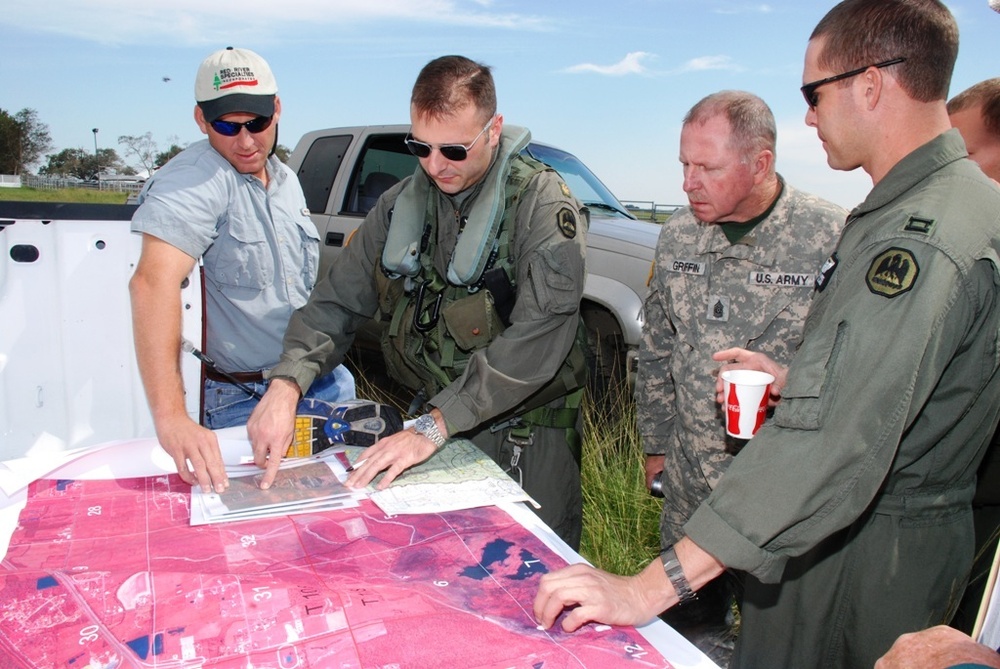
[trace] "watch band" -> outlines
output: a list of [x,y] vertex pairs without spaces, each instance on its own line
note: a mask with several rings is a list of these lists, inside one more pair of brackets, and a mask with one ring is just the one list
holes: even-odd
[[697,597],[696,593],[692,590],[688,581],[684,574],[680,563],[672,546],[661,553],[661,558],[664,570],[668,579],[676,592],[680,603],[686,602]]
[[441,433],[432,415],[428,414],[423,414],[417,418],[414,424],[414,430],[432,441],[437,449],[441,449],[447,440]]

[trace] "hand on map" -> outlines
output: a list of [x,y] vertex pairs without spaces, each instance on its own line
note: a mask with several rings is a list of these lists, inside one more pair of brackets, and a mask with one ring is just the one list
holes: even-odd
[[780,401],[781,391],[786,383],[788,368],[776,362],[763,353],[750,351],[742,348],[735,347],[714,353],[712,357],[716,361],[726,363],[722,365],[716,378],[716,402],[724,405],[726,401],[724,394],[721,372],[732,369],[751,369],[768,373],[774,376],[775,380],[771,385],[769,406],[773,407]]
[[876,662],[875,669],[932,669],[962,665],[969,666],[1000,667],[1000,655],[989,647],[976,643],[967,635],[956,629],[944,625],[940,625],[914,633],[901,635],[895,642],[887,653]]
[[247,424],[247,432],[253,451],[255,464],[265,471],[260,483],[260,489],[269,489],[277,475],[283,455],[288,451],[293,439],[296,413],[301,393],[297,384],[287,379],[278,378],[271,381],[262,399],[252,412]]
[[181,479],[191,485],[200,485],[204,492],[224,492],[229,484],[217,438],[212,431],[199,425],[185,415],[167,424],[157,423],[157,435],[161,446],[174,461]]
[[385,475],[376,487],[380,490],[387,488],[390,483],[405,470],[430,458],[437,450],[435,445],[428,437],[418,434],[411,428],[380,439],[373,446],[368,447],[345,483],[348,488],[364,488],[381,472],[385,469]]
[[[628,577],[613,575],[584,564],[577,564],[542,576],[533,607],[535,618],[543,629],[550,628],[564,609],[570,609],[562,622],[562,628],[570,633],[588,622],[622,625],[644,624],[678,602],[678,596],[665,573],[661,558],[655,558],[638,574]],[[695,591],[724,572],[723,564],[687,537],[684,537],[673,546],[690,585]]]
[[567,632],[575,631],[588,622],[596,622],[619,625],[645,624],[665,608],[654,595],[656,588],[646,587],[646,571],[631,577],[614,575],[584,564],[576,564],[545,575],[541,578],[539,590],[534,601],[534,615],[541,628],[549,629],[564,609],[570,609],[562,622],[562,629]]

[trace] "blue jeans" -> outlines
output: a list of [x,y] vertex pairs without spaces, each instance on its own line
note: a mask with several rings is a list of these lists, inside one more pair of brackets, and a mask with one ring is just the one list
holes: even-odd
[[[204,411],[202,424],[209,429],[218,429],[246,424],[251,413],[260,401],[235,385],[206,379],[204,387]],[[355,382],[352,374],[345,366],[339,365],[328,375],[316,379],[305,396],[334,403],[356,398]],[[262,396],[267,388],[267,382],[246,384]]]

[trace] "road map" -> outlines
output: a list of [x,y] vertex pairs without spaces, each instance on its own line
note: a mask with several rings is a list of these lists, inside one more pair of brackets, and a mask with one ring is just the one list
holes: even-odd
[[436,514],[388,516],[367,499],[356,508],[190,527],[190,488],[174,474],[116,480],[40,480],[33,482],[0,570],[0,667],[68,667],[75,669],[150,667],[399,669],[433,667],[556,669],[566,667],[668,667],[672,666],[633,628],[589,625],[574,634],[539,630],[530,611],[540,575],[566,564],[532,533],[497,506]]

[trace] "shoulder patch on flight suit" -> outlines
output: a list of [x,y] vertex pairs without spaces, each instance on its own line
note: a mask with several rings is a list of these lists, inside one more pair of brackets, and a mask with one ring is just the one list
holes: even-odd
[[564,196],[568,198],[572,197],[572,193],[568,187],[564,182],[560,181],[559,184],[561,191]]
[[568,208],[564,208],[560,209],[557,215],[557,222],[560,232],[566,237],[570,239],[576,238],[577,226],[575,214]]
[[905,231],[920,232],[918,233],[929,234],[933,228],[936,220],[922,218],[914,216],[910,216],[904,228]]
[[889,298],[895,297],[910,290],[914,285],[919,273],[919,267],[911,251],[899,248],[890,248],[883,252],[874,259],[866,275],[866,282],[869,289],[872,293]]

